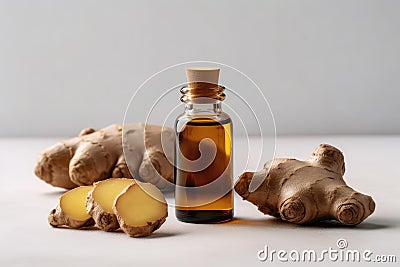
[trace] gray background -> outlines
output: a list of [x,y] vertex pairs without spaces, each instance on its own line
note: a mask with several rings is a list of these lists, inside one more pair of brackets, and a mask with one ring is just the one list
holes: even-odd
[[191,60],[207,60],[221,62],[239,69],[251,77],[259,85],[270,102],[276,119],[278,134],[400,134],[399,84],[400,46],[400,1],[377,0],[372,1],[179,1],[0,1],[0,136],[63,136],[76,134],[81,128],[89,126],[102,127],[115,122],[121,122],[130,97],[142,82],[156,72],[170,65]]

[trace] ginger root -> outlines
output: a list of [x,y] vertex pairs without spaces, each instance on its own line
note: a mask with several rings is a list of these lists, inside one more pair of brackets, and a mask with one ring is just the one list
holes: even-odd
[[95,183],[92,190],[88,194],[86,204],[86,208],[87,212],[91,215],[95,222],[98,228],[104,231],[114,231],[120,227],[116,216],[113,211],[113,207],[116,197],[126,188],[131,184],[135,183],[135,180],[126,178],[111,178],[106,180]]
[[[335,147],[325,144],[321,144],[315,150],[310,158],[304,161],[286,158],[275,159],[266,163],[263,170],[256,172],[244,172],[235,185],[235,191],[246,200],[256,205],[261,212],[271,215],[296,224],[302,224],[324,220],[334,219],[345,225],[357,225],[373,213],[376,204],[371,197],[360,193],[347,186],[343,179],[345,168],[343,154]],[[254,192],[249,192],[249,185],[254,176],[257,179],[264,178],[262,183]]]
[[116,199],[113,206],[113,210],[117,217],[121,229],[127,234],[132,237],[141,237],[149,235],[160,227],[165,221],[168,214],[168,207],[165,199],[161,191],[153,185],[149,183],[136,182],[130,185],[119,194]]
[[79,136],[58,143],[42,152],[35,167],[35,174],[44,181],[54,186],[70,189],[80,185],[90,185],[97,181],[113,177],[125,177],[129,178],[133,176],[144,182],[151,182],[161,189],[167,191],[173,188],[173,161],[174,133],[171,128],[142,123],[126,124],[127,125],[115,124],[100,130],[89,128],[82,130]]
[[80,186],[65,193],[60,197],[59,202],[56,208],[51,211],[48,217],[48,221],[50,225],[54,227],[65,226],[71,228],[79,228],[85,226],[90,226],[94,225],[94,221],[91,216],[87,213],[85,204],[87,196],[89,191],[92,190],[93,186]]

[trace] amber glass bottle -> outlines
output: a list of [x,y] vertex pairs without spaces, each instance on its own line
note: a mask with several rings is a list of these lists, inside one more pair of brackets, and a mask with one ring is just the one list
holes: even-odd
[[187,69],[188,85],[180,89],[183,95],[181,99],[185,104],[185,112],[177,118],[175,126],[176,136],[175,159],[175,175],[176,187],[175,191],[176,209],[176,217],[183,222],[202,223],[223,222],[231,220],[233,216],[232,171],[232,121],[228,114],[222,112],[221,103],[225,97],[223,87],[218,85],[219,69],[200,68]]

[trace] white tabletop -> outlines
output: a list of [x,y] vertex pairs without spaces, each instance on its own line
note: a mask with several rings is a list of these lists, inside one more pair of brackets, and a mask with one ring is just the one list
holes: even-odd
[[[237,195],[235,199],[235,221],[223,224],[189,224],[180,222],[175,218],[173,208],[169,209],[169,216],[165,224],[151,236],[146,238],[130,238],[123,233],[106,233],[99,230],[89,231],[51,228],[47,222],[48,212],[55,206],[59,197],[63,190],[49,186],[34,176],[33,169],[39,151],[61,139],[0,139],[0,164],[1,174],[0,201],[2,209],[0,224],[0,266],[51,266],[117,266],[187,266],[246,266],[272,264],[268,261],[260,262],[257,257],[257,252],[267,246],[269,250],[299,250],[314,250],[318,253],[330,247],[337,249],[336,241],[341,238],[346,239],[349,249],[362,251],[371,250],[376,255],[396,255],[399,263],[400,189],[400,136],[313,136],[311,137],[288,137],[278,138],[277,149],[277,156],[306,158],[319,143],[330,143],[344,151],[347,168],[345,178],[349,185],[362,192],[372,196],[377,204],[375,213],[364,222],[356,227],[347,227],[326,223],[310,226],[299,226],[286,223],[260,213],[254,205],[243,201]],[[237,139],[235,143],[235,165],[239,166],[246,156],[242,147],[246,142]],[[240,174],[236,167],[235,177]],[[273,264],[281,262],[275,258]],[[324,263],[331,263],[327,258]]]

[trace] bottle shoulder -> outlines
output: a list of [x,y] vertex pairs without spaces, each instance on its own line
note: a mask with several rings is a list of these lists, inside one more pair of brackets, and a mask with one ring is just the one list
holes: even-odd
[[227,121],[231,121],[231,119],[230,115],[224,112],[222,112],[207,114],[195,113],[191,114],[189,113],[183,112],[176,118],[176,122],[181,121],[200,120],[212,120],[218,122]]

